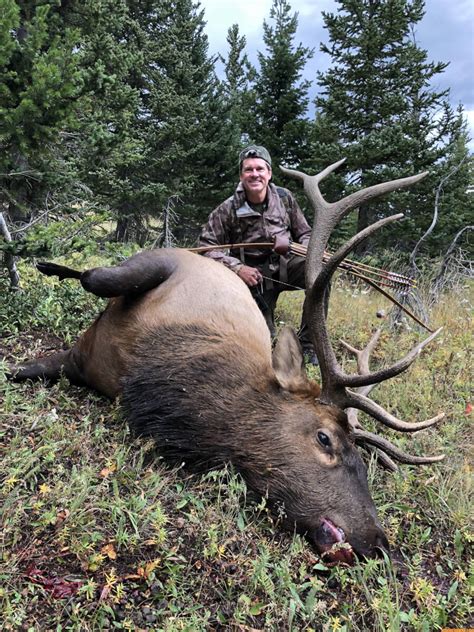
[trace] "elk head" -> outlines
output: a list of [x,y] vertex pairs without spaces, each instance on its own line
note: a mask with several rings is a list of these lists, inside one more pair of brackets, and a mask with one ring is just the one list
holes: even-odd
[[[425,464],[440,461],[445,455],[429,456],[412,456],[403,452],[386,439],[363,429],[357,419],[357,410],[361,410],[388,427],[403,432],[414,432],[430,427],[445,417],[442,413],[431,419],[415,423],[409,423],[399,419],[366,396],[373,386],[406,370],[425,346],[439,334],[440,328],[415,347],[402,359],[391,366],[374,372],[369,371],[369,354],[378,340],[378,332],[363,351],[359,351],[345,343],[346,348],[358,357],[358,373],[350,376],[344,372],[337,359],[328,334],[325,317],[325,294],[331,278],[337,267],[359,243],[380,228],[403,217],[401,213],[380,220],[358,233],[329,257],[325,253],[330,235],[336,224],[352,210],[373,199],[394,190],[411,186],[423,178],[426,173],[380,184],[361,190],[334,203],[326,203],[319,189],[320,181],[345,161],[339,161],[313,177],[301,172],[282,168],[285,174],[299,179],[303,182],[305,192],[314,210],[313,230],[308,247],[306,267],[306,306],[312,339],[318,357],[321,373],[321,391],[317,402],[318,418],[342,416],[338,424],[347,424],[349,441],[365,446],[376,447],[378,459],[390,469],[397,469],[393,459],[410,464]],[[337,518],[333,520],[323,520],[318,528],[310,533],[318,548],[323,550],[346,538],[363,552],[364,546],[357,547],[357,536],[350,533],[352,529],[351,521],[344,518],[344,526]],[[350,476],[338,482],[340,486],[363,488],[365,478],[365,465],[348,451],[346,457],[351,467],[344,473],[351,472]],[[383,544],[384,536],[371,535],[372,543],[378,541],[381,548],[388,548]],[[372,509],[368,506],[364,512],[370,515]],[[339,532],[347,529],[349,533],[343,535]],[[322,442],[332,439],[322,436]],[[341,411],[348,411],[348,417]]]

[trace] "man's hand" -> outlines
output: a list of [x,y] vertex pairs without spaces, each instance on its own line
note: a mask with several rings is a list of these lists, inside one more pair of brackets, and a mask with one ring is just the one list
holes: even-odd
[[238,276],[250,287],[253,287],[259,284],[263,279],[261,272],[257,269],[249,266],[243,265],[237,272]]

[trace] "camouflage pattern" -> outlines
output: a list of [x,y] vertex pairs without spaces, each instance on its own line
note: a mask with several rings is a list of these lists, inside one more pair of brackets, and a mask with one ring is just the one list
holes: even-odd
[[[243,186],[240,182],[233,195],[223,202],[212,212],[206,225],[203,227],[198,246],[225,244],[265,242],[272,242],[275,235],[281,235],[306,246],[310,237],[311,230],[295,198],[288,190],[269,184],[267,197],[268,205],[262,214],[251,208],[247,202]],[[268,249],[260,249],[256,248],[244,250],[238,249],[214,250],[204,254],[222,263],[237,273],[244,263],[249,266],[260,267],[270,258],[272,251]]]

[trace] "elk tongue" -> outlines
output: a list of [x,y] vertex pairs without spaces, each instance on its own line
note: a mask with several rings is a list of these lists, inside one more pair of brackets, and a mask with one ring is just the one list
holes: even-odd
[[314,540],[317,546],[324,558],[328,563],[334,563],[343,562],[350,564],[354,564],[354,554],[352,549],[345,541],[345,536],[344,531],[328,519],[324,518],[319,526],[314,533]]
[[320,545],[325,548],[330,548],[333,544],[345,541],[345,536],[344,531],[340,528],[335,526],[333,522],[326,518],[321,521],[320,527],[316,531],[317,540]]

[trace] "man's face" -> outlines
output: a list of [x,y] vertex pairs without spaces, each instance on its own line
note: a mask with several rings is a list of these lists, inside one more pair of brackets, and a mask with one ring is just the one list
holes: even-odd
[[271,167],[262,158],[245,158],[242,164],[240,179],[250,201],[259,202],[263,202],[266,196],[267,187],[272,175]]

